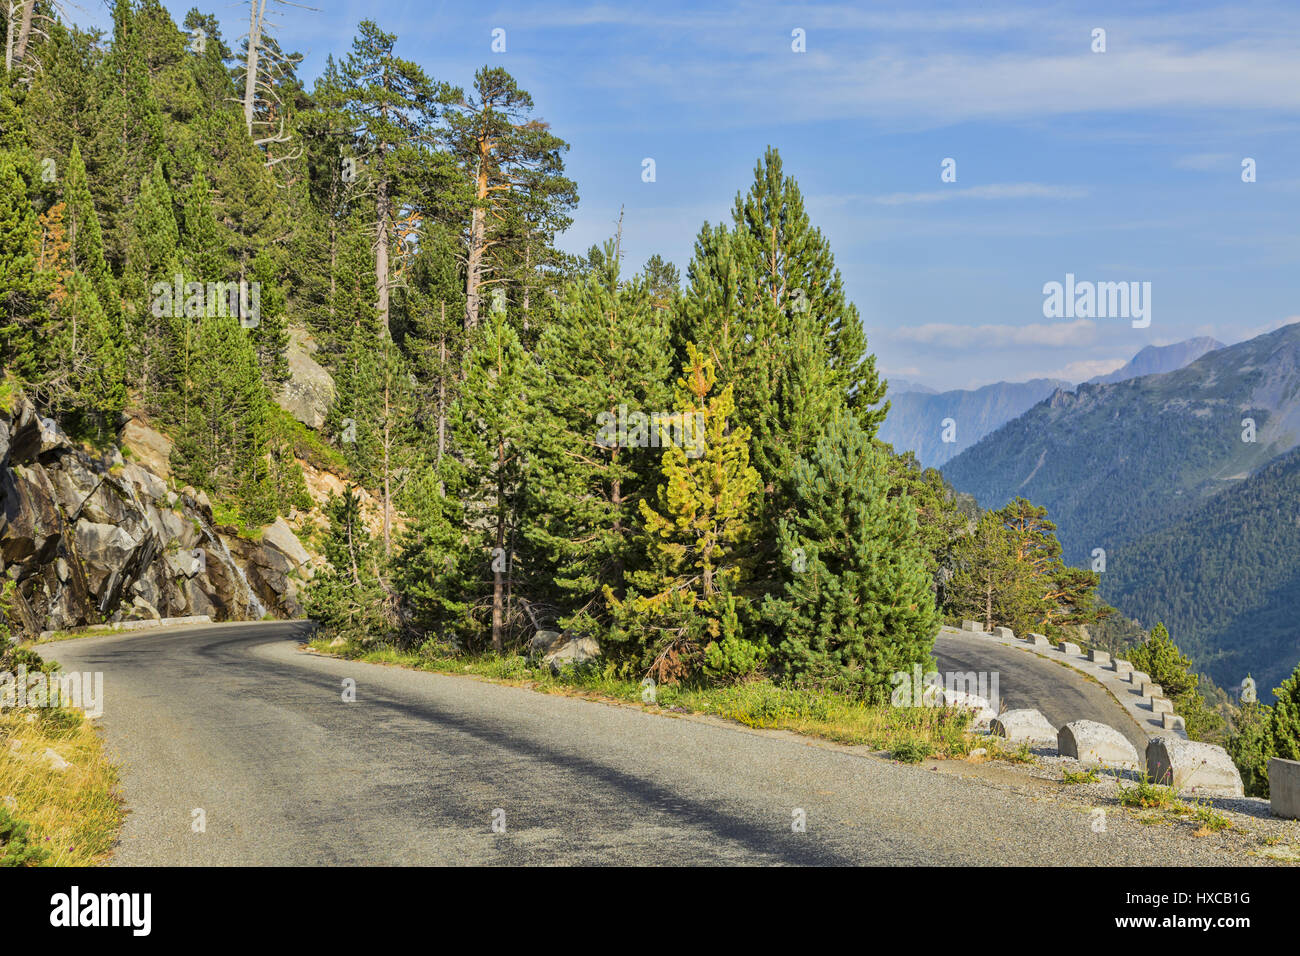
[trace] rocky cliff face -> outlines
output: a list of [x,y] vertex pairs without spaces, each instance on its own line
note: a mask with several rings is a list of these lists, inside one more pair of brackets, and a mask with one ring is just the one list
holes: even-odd
[[217,621],[299,616],[296,579],[310,573],[306,553],[283,520],[268,528],[261,541],[248,541],[216,526],[205,497],[192,489],[171,490],[159,474],[139,463],[125,461],[117,450],[95,457],[70,440],[51,420],[40,418],[28,400],[19,397],[10,413],[0,415],[0,573],[15,582],[10,622],[31,637],[42,631],[125,620],[207,614]]

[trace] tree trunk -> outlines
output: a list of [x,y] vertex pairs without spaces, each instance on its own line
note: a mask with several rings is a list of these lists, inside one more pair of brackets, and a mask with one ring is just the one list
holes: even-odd
[[386,558],[390,552],[391,502],[391,480],[390,469],[391,463],[390,448],[392,439],[390,417],[390,387],[391,367],[386,364],[385,371],[383,443],[383,489],[384,505],[383,528],[384,552]]
[[34,12],[35,0],[27,0],[22,5],[21,22],[16,42],[13,35],[15,6],[12,2],[9,9],[6,56],[6,74],[12,69],[13,63],[21,61],[25,54],[27,45],[29,39]]
[[447,424],[446,403],[446,364],[447,360],[445,322],[445,301],[440,301],[440,308],[443,330],[440,336],[439,349],[439,373],[437,420],[437,466],[441,468],[446,446],[446,428]]
[[260,34],[267,0],[250,0],[250,27],[246,60],[246,73],[243,103],[243,109],[247,130],[251,137],[253,131],[253,121],[256,96],[256,80],[259,63],[258,46],[260,42]]
[[377,225],[376,276],[381,338],[387,338],[389,333],[389,287],[388,274],[389,262],[388,231],[387,227],[389,211],[388,182],[382,178],[377,184]]
[[496,539],[497,554],[504,559],[500,562],[494,561],[493,605],[492,616],[492,642],[494,651],[499,654],[504,650],[503,632],[504,618],[504,572],[497,569],[497,564],[509,562],[510,556],[505,553],[505,527],[506,523],[504,466],[505,462],[505,446],[503,441],[498,442],[498,465],[497,500],[498,516]]
[[469,333],[478,325],[480,310],[480,287],[482,275],[483,245],[485,226],[485,210],[476,206],[472,212],[470,235],[470,244],[467,261],[466,307],[465,327],[466,335],[466,349],[469,349]]

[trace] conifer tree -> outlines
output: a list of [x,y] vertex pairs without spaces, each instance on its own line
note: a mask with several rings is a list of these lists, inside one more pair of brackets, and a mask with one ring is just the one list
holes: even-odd
[[236,502],[246,523],[257,527],[273,519],[278,507],[267,456],[270,422],[267,400],[256,356],[236,316],[204,315],[179,320],[196,323],[195,347],[186,377],[177,384],[177,401],[185,412],[178,424],[172,455],[174,471],[182,480]]
[[540,262],[539,252],[571,222],[567,214],[577,203],[576,185],[564,175],[563,156],[569,145],[550,131],[549,124],[532,117],[533,99],[505,69],[484,67],[476,74],[472,93],[467,97],[454,90],[457,108],[448,113],[448,144],[466,176],[459,200],[469,217],[466,245],[465,330],[475,329],[486,309],[485,300],[489,292],[507,294],[512,279],[526,295],[532,271]]
[[628,593],[621,600],[607,584],[604,593],[615,619],[608,638],[639,669],[661,682],[672,682],[697,672],[726,679],[744,676],[762,665],[768,650],[762,639],[747,639],[742,629],[743,600],[738,598],[745,571],[742,555],[751,531],[750,514],[760,478],[749,463],[749,428],[731,423],[735,405],[730,383],[715,393],[717,378],[711,359],[693,344],[688,347],[688,363],[677,383],[676,420],[686,440],[669,447],[661,458],[661,483],[654,502],[640,501],[646,547],[645,566],[628,572]]
[[477,540],[470,548],[481,557],[481,567],[490,577],[490,633],[493,650],[504,651],[510,609],[507,599],[516,576],[516,533],[519,527],[524,450],[531,444],[527,395],[527,357],[504,315],[496,312],[476,333],[468,359],[464,387],[458,402],[455,424],[457,444],[464,458],[466,472],[465,517]]
[[1163,623],[1157,623],[1146,642],[1130,651],[1128,656],[1134,668],[1150,675],[1153,682],[1160,685],[1165,695],[1174,705],[1175,711],[1184,718],[1187,735],[1198,741],[1222,728],[1222,719],[1210,709],[1198,691],[1199,677],[1191,668],[1191,660],[1182,654]]
[[1300,761],[1300,665],[1274,692],[1275,700],[1271,712],[1269,730],[1273,755],[1285,760]]
[[318,575],[309,594],[306,610],[311,617],[338,635],[366,646],[387,637],[389,620],[385,590],[380,577],[377,551],[364,519],[357,489],[349,488],[341,495],[331,496],[325,510],[330,523],[329,535],[325,545],[326,568]]
[[249,266],[247,282],[258,284],[259,313],[257,324],[248,329],[268,388],[274,389],[289,378],[287,351],[289,338],[286,323],[286,298],[283,281],[272,256],[267,250],[262,250],[253,259]]
[[[524,532],[549,569],[563,606],[575,610],[560,623],[584,629],[605,619],[604,587],[622,597],[624,572],[633,555],[639,503],[657,478],[660,438],[650,427],[636,428],[637,418],[667,413],[670,369],[664,313],[654,310],[648,285],[641,279],[621,283],[611,241],[607,269],[569,287],[550,324],[541,335],[536,352],[535,452],[530,484],[535,518]],[[617,422],[633,417],[631,441],[617,433]]]
[[448,98],[452,92],[430,80],[418,65],[393,54],[397,36],[383,32],[371,19],[360,22],[352,50],[339,71],[341,104],[353,124],[356,140],[365,158],[365,170],[374,190],[374,266],[378,319],[382,336],[389,335],[391,270],[390,255],[397,211],[403,202],[400,184],[403,169],[418,151],[414,147],[432,122],[438,104]]
[[127,252],[126,272],[123,282],[124,299],[128,312],[131,363],[134,373],[132,383],[145,410],[155,411],[160,408],[170,359],[167,346],[173,329],[174,311],[184,311],[174,300],[174,292],[163,302],[154,291],[157,283],[174,290],[176,277],[182,275],[178,253],[179,237],[171,190],[164,177],[161,162],[155,162],[152,171],[142,182],[131,226],[132,237]]
[[26,380],[35,380],[39,374],[39,358],[36,351],[35,332],[44,324],[47,311],[47,297],[53,285],[49,276],[37,271],[38,223],[27,194],[26,186],[10,153],[0,151],[0,352],[4,366]]
[[767,596],[763,611],[783,635],[773,661],[784,674],[797,678],[836,679],[864,697],[885,690],[893,673],[927,665],[939,621],[912,502],[906,496],[890,497],[888,464],[856,417],[846,409],[839,413],[808,456],[796,460],[791,478],[794,517],[780,522],[780,543],[787,573],[782,594]]
[[791,512],[786,480],[797,457],[808,452],[838,408],[851,407],[871,437],[884,415],[884,386],[877,375],[856,308],[848,302],[827,240],[810,222],[796,181],[785,174],[778,152],[769,148],[756,168],[751,189],[735,198],[730,226],[705,224],[697,238],[686,289],[675,310],[675,344],[680,355],[688,343],[700,343],[719,370],[719,375],[737,390],[737,420],[752,427],[751,458],[762,479],[763,498],[758,511],[758,585],[770,589],[780,581],[779,563],[773,551],[778,520]]

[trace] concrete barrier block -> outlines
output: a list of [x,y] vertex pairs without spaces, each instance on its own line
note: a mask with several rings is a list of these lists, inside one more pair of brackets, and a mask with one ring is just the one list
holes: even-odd
[[1151,697],[1151,709],[1154,714],[1168,714],[1173,713],[1173,706],[1171,701],[1162,697],[1156,696]]
[[1050,640],[1044,635],[1035,633],[1030,633],[1026,639],[1028,642],[1037,647],[1050,647]]
[[1150,676],[1144,672],[1133,670],[1128,676],[1129,682],[1139,688],[1143,685],[1151,682]]
[[1133,665],[1128,661],[1120,659],[1115,659],[1112,663],[1112,668],[1119,679],[1128,679],[1133,670]]
[[1057,744],[1057,732],[1039,710],[1026,708],[1003,712],[991,722],[990,732],[994,735],[1004,737],[1010,742],[1036,744]]
[[1271,809],[1274,815],[1294,819],[1300,819],[1300,762],[1278,758],[1271,758],[1268,767]]
[[1010,628],[1002,626],[994,628],[992,633],[999,638],[1010,640],[1015,638],[1014,631]]
[[1151,682],[1146,682],[1140,685],[1139,689],[1141,696],[1150,698],[1163,697],[1163,688],[1158,684]]
[[1088,766],[1100,766],[1135,770],[1140,768],[1139,757],[1133,744],[1116,729],[1098,722],[1086,720],[1076,720],[1068,723],[1059,730],[1057,737],[1058,753],[1062,756],[1074,758]]
[[982,632],[982,627],[980,623],[972,620],[963,620],[961,626],[961,630],[971,632]]
[[1185,721],[1183,717],[1170,712],[1161,714],[1162,724],[1162,728],[1166,730],[1185,731]]
[[1069,656],[1081,656],[1081,650],[1078,644],[1064,641],[1060,641],[1057,646],[1059,651]]
[[1099,665],[1106,665],[1110,663],[1110,656],[1108,652],[1098,650],[1094,648],[1089,650],[1088,657],[1090,661]]
[[1173,736],[1157,736],[1148,741],[1146,753],[1147,772],[1155,783],[1169,786],[1196,795],[1242,797],[1245,793],[1238,770],[1225,750],[1219,746],[1187,740]]

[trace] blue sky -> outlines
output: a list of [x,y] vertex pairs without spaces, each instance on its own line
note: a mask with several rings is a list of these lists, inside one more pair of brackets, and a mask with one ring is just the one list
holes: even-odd
[[[306,53],[303,76],[314,80],[329,53],[344,54],[363,17],[398,35],[398,54],[417,61],[435,78],[466,86],[483,64],[503,65],[534,95],[538,114],[572,145],[567,161],[582,200],[562,246],[577,253],[613,233],[620,205],[625,207],[624,246],[633,268],[657,251],[686,269],[700,224],[725,218],[766,145],[776,145],[804,192],[811,216],[827,235],[884,373],[945,389],[1045,376],[1081,380],[1116,367],[1142,347],[1207,334],[1232,343],[1300,318],[1300,7],[1287,3],[898,4],[489,2],[367,3],[306,0],[322,10],[279,9],[281,46]],[[1043,285],[1070,273],[1081,280],[1151,282],[1152,322],[1140,330],[1124,319],[1044,319]],[[223,1],[198,7],[216,14],[232,47],[247,26],[247,5]],[[107,8],[88,5],[73,21],[106,27]],[[955,159],[957,182],[941,183],[941,161]],[[506,52],[491,52],[493,28],[506,30]],[[1242,183],[1241,162],[1255,159],[1257,182]],[[656,160],[656,182],[640,179],[645,157]],[[806,53],[791,50],[794,29],[806,31]],[[1106,52],[1091,51],[1096,28],[1106,30]],[[178,22],[193,3],[166,2]]]

